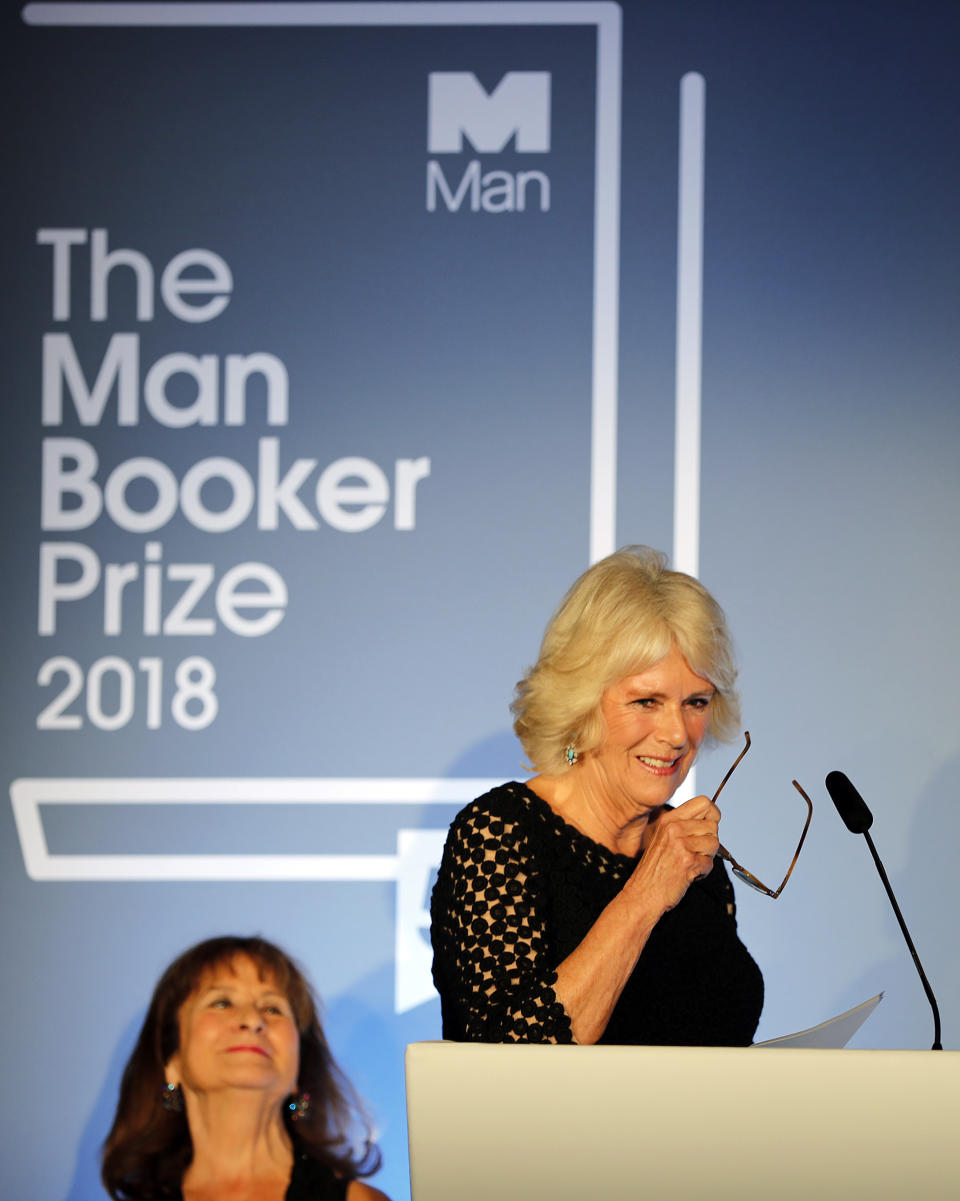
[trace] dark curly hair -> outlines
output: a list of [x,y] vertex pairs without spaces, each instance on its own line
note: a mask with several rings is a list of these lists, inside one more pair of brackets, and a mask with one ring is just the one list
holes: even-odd
[[348,1180],[373,1174],[380,1165],[380,1153],[373,1142],[370,1123],[352,1087],[334,1061],[321,1027],[314,994],[301,969],[284,951],[261,937],[223,936],[207,940],[187,950],[167,968],[156,987],[139,1038],[123,1073],[115,1119],[103,1149],[101,1176],[108,1194],[116,1201],[156,1201],[177,1193],[194,1151],[185,1113],[166,1110],[162,1103],[166,1065],[179,1047],[179,1009],[209,971],[242,955],[254,962],[263,976],[272,978],[291,1004],[300,1036],[297,1092],[311,1095],[310,1111],[294,1124],[285,1105],[284,1120],[296,1152],[305,1152]]

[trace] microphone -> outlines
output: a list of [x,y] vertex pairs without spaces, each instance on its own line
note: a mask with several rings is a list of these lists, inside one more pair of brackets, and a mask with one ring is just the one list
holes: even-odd
[[870,829],[873,819],[872,814],[857,790],[844,773],[833,770],[826,778],[826,786],[840,816],[849,830],[856,834],[865,834]]
[[879,856],[869,832],[873,819],[872,813],[855,787],[844,773],[832,770],[825,779],[826,787],[843,822],[852,833],[864,835],[918,972],[934,1016],[934,1042],[931,1050],[942,1050],[939,1010],[931,987],[928,981]]

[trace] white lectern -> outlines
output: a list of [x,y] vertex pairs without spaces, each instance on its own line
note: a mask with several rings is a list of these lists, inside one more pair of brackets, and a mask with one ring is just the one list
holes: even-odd
[[746,1048],[509,1046],[430,1042],[410,1044],[406,1052],[407,1104],[413,1201],[676,1201],[695,1198],[705,1201],[956,1201],[960,1196],[960,1052]]

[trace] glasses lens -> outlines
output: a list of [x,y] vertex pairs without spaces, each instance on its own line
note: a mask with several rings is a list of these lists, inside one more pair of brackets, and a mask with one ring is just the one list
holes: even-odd
[[752,889],[765,895],[769,895],[769,890],[754,877],[743,869],[735,867],[732,870],[735,877]]

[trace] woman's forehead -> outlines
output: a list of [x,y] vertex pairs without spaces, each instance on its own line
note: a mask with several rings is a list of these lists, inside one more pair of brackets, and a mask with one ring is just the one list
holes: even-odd
[[684,690],[693,690],[702,689],[713,692],[714,686],[710,680],[693,669],[679,648],[674,644],[666,655],[647,666],[627,673],[614,682],[613,687],[623,689],[666,688],[671,689],[679,687]]
[[256,981],[285,996],[287,991],[282,984],[273,968],[267,964],[243,952],[238,952],[206,966],[202,971],[191,991],[198,992],[214,984],[226,984],[244,981]]

